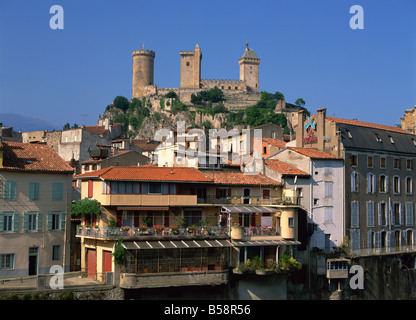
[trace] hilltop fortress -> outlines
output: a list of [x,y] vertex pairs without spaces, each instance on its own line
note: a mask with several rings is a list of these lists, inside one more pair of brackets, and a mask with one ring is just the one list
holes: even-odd
[[159,88],[154,82],[154,69],[155,51],[143,49],[132,51],[133,62],[132,98],[136,98],[162,96],[170,91],[174,91],[182,102],[186,103],[190,103],[191,94],[216,87],[222,90],[226,98],[224,105],[230,109],[245,107],[255,104],[259,99],[259,70],[260,60],[253,50],[248,47],[248,42],[246,42],[246,47],[242,57],[238,60],[240,71],[240,80],[223,80],[201,79],[201,70],[202,52],[197,43],[193,51],[180,51],[180,88]]

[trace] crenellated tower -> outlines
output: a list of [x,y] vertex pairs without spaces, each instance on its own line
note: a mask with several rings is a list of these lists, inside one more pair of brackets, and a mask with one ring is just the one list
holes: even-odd
[[180,84],[180,88],[201,88],[201,67],[202,53],[200,48],[197,43],[193,51],[180,51],[181,65]]
[[145,87],[150,85],[154,85],[154,64],[155,52],[150,50],[145,50],[143,45],[142,50],[137,50],[133,51],[132,55],[133,59],[133,69],[132,92],[132,98],[136,98],[141,97],[145,94]]

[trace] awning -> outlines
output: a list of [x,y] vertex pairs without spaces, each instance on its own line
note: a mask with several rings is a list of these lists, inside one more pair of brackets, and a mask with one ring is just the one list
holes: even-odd
[[119,211],[126,210],[144,210],[161,211],[166,211],[170,209],[167,207],[146,207],[142,206],[138,207],[130,206],[132,207],[117,207],[117,210],[121,210]]
[[170,241],[131,241],[122,243],[126,249],[130,250],[153,249],[175,249],[198,248],[221,247],[233,247],[229,240],[172,240]]
[[232,245],[237,247],[252,246],[266,246],[287,245],[299,245],[302,243],[301,242],[294,240],[285,240],[281,239],[283,240],[258,240],[242,241],[238,241],[232,240],[231,243]]
[[223,212],[234,213],[273,213],[280,212],[280,210],[276,208],[272,207],[262,206],[253,206],[249,205],[245,206],[243,205],[239,205],[237,206],[222,206],[222,210]]

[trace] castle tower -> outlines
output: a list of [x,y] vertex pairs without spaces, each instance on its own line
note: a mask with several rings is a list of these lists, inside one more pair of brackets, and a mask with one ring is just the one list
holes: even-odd
[[145,86],[154,85],[154,64],[155,52],[150,50],[145,50],[143,45],[143,50],[137,50],[133,51],[132,55],[133,59],[133,69],[132,92],[132,98],[142,97],[145,93]]
[[180,51],[181,65],[180,88],[200,88],[201,76],[201,67],[202,53],[197,43],[194,50],[195,51]]
[[260,60],[257,56],[252,49],[249,49],[247,40],[246,42],[246,47],[245,51],[243,55],[239,60],[240,70],[240,80],[245,81],[249,91],[259,91],[259,68]]

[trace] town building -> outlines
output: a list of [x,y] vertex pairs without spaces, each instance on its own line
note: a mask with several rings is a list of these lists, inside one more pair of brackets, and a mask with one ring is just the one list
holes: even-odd
[[414,164],[416,153],[416,144],[415,135],[408,131],[401,128],[352,120],[330,117],[326,117],[326,108],[318,109],[319,114],[306,118],[304,112],[299,112],[299,123],[296,142],[297,147],[311,147],[327,152],[344,159],[344,195],[344,223],[343,232],[345,239],[344,243],[355,255],[378,254],[385,252],[400,252],[411,249],[415,243],[414,206],[414,184],[416,178]]
[[[111,167],[78,175],[76,178],[81,180],[81,198],[97,199],[102,205],[102,213],[98,216],[83,216],[82,227],[76,232],[82,243],[82,270],[89,276],[103,281],[106,272],[114,272],[118,268],[112,256],[119,238],[124,238],[123,245],[128,252],[128,258],[117,276],[121,287],[132,289],[177,286],[226,284],[229,280],[229,268],[238,268],[239,264],[258,256],[263,262],[269,259],[276,261],[284,254],[296,254],[298,227],[297,205],[285,205],[281,203],[282,184],[261,174],[247,175],[241,172],[221,172],[182,167],[145,167]],[[233,235],[233,229],[236,224],[241,232]]]
[[50,269],[54,264],[62,267],[64,271],[69,271],[70,260],[77,257],[70,257],[69,234],[70,236],[68,208],[71,201],[71,184],[73,169],[49,147],[45,144],[33,143],[34,144],[6,141],[0,142],[0,276],[19,276],[43,274],[50,274]]

